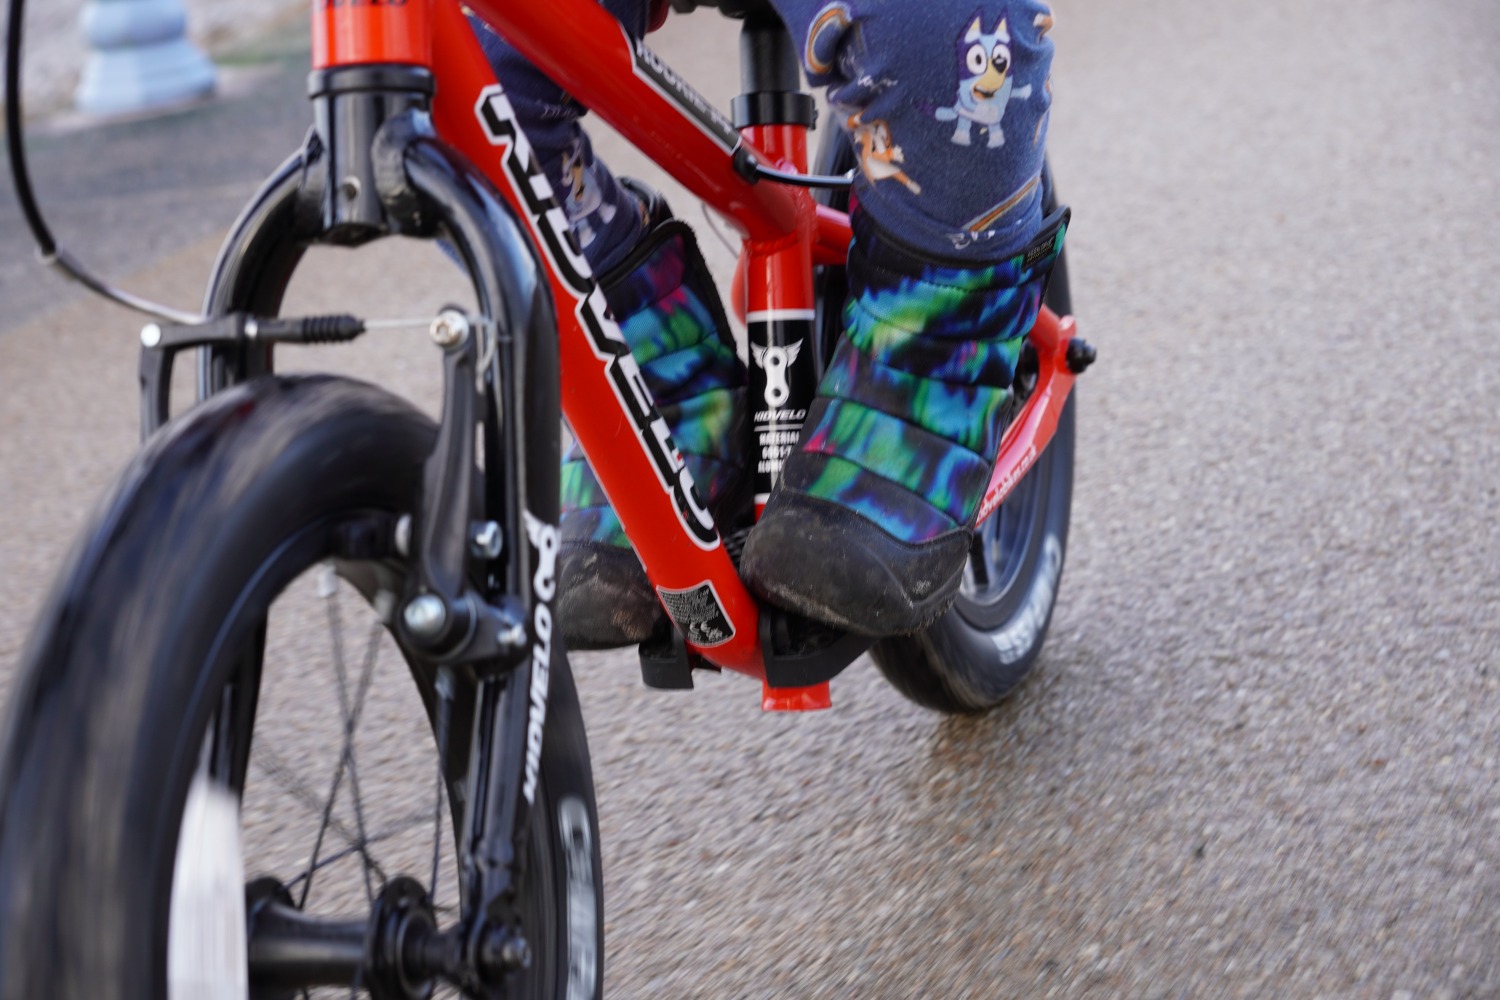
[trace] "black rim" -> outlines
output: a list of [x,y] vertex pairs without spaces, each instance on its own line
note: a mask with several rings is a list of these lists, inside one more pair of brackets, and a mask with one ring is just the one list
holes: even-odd
[[[444,823],[457,821],[444,777],[452,713],[441,711],[429,670],[413,667],[387,637],[381,593],[398,593],[399,569],[384,563],[332,562],[340,526],[371,516],[351,513],[324,520],[277,549],[256,573],[224,634],[233,655],[220,658],[222,691],[202,732],[212,732],[210,775],[243,798],[242,847],[248,888],[317,918],[344,917],[354,926],[365,925],[393,885],[403,884],[441,924],[452,924],[461,912],[454,873],[451,829],[445,837]],[[386,763],[406,765],[417,751],[434,761],[410,786],[421,790],[383,802],[391,786],[362,757],[363,750],[388,744],[389,706],[380,706],[381,717],[372,722],[372,691],[390,682],[409,724],[397,755]],[[265,738],[268,728],[286,736],[275,715],[287,710],[285,693],[278,697],[276,675],[306,679],[324,670],[323,698],[308,710],[326,721],[310,754],[305,746],[284,747]],[[300,606],[305,631],[318,633],[326,656],[297,656],[288,663],[277,639],[280,601],[298,602],[312,590],[324,605],[316,614]],[[380,988],[358,970],[334,987],[290,987],[251,980],[251,997],[305,998],[365,996]],[[249,827],[268,823],[277,828],[296,825],[301,840],[273,844],[269,873]],[[375,617],[368,624],[349,629],[350,608],[368,607]],[[415,751],[412,721],[421,725],[428,750]],[[458,990],[439,985],[434,997],[458,997]],[[294,933],[282,936],[283,946],[295,941]],[[297,727],[301,717],[282,721]],[[300,860],[288,865],[289,851]]]
[[1050,449],[1048,457],[1028,474],[1000,507],[975,532],[956,603],[966,618],[983,627],[992,627],[1004,618],[996,612],[1017,588],[1018,582],[1025,584],[1023,570],[1034,557],[1034,551],[1043,533],[1046,509],[1044,499],[1046,482],[1050,477]]

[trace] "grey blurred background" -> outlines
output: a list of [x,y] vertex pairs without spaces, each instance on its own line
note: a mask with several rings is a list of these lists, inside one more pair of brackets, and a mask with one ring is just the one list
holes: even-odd
[[[1500,719],[1500,545],[1493,518],[1500,481],[1500,239],[1500,11],[1491,0],[1058,1],[1052,159],[1063,198],[1075,208],[1069,248],[1077,321],[1102,358],[1080,383],[1080,439],[1072,540],[1051,636],[1038,673],[1006,706],[982,718],[943,718],[906,704],[862,661],[834,683],[834,710],[802,718],[761,715],[754,684],[712,677],[689,695],[643,690],[632,653],[577,655],[606,837],[609,994],[622,997],[1500,997],[1500,794],[1494,787]],[[241,201],[304,133],[305,29],[296,17],[211,43],[226,72],[221,99],[164,117],[105,126],[55,114],[36,121],[32,152],[39,189],[62,242],[128,286],[187,307],[197,302],[217,242]],[[135,446],[134,317],[85,298],[35,266],[8,186],[0,209],[0,698],[44,591],[89,507]],[[321,255],[297,287],[297,308],[353,308],[367,315],[419,315],[453,295],[456,276],[433,252],[396,246]],[[735,91],[734,25],[703,12],[674,19],[650,44],[722,107]],[[382,336],[348,351],[298,354],[294,366],[347,370],[432,403],[437,367],[421,337]],[[668,188],[681,215],[702,224],[700,211],[655,169],[601,131],[612,164]],[[713,265],[725,272],[734,255],[707,224],[697,226]]]

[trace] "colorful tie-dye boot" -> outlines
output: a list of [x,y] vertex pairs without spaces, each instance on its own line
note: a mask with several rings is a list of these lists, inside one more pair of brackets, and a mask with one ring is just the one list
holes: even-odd
[[[721,526],[749,516],[750,485],[738,456],[744,434],[746,371],[737,354],[719,296],[689,227],[670,217],[659,197],[652,199],[653,226],[629,256],[600,279],[600,285],[698,489]],[[601,649],[642,642],[666,621],[644,569],[576,442],[563,457],[559,616],[567,642],[574,649]]]
[[745,546],[739,570],[751,588],[769,601],[816,620],[870,636],[895,635],[920,630],[945,612],[958,588],[970,548],[971,532],[1011,410],[1011,381],[1025,336],[1036,319],[1047,273],[1062,243],[1066,212],[1052,218],[1026,250],[1002,264],[978,268],[927,259],[873,232],[859,213],[848,267],[850,299],[845,311],[845,330],[782,477]]

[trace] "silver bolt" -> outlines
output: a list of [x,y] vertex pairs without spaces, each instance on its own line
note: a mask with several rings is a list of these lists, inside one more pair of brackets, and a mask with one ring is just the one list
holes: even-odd
[[410,548],[412,529],[412,520],[410,515],[402,515],[398,520],[395,526],[393,539],[396,550],[401,556],[409,556]]
[[163,333],[161,327],[157,324],[151,323],[144,326],[141,331],[140,337],[142,345],[147,348],[156,348],[161,342]]
[[477,558],[493,560],[498,557],[502,549],[502,534],[499,525],[493,521],[486,521],[473,524],[470,543],[471,551]]
[[361,192],[362,188],[360,181],[357,177],[351,175],[346,177],[340,182],[339,189],[340,194],[346,199],[351,201],[357,198]]
[[407,627],[413,634],[424,637],[436,635],[441,629],[447,618],[447,609],[442,599],[434,595],[420,595],[408,603],[403,612],[403,619]]
[[470,324],[467,316],[457,310],[445,309],[430,324],[430,335],[434,342],[444,348],[451,347],[463,342],[470,332]]
[[501,950],[501,960],[509,969],[524,969],[530,967],[532,960],[532,953],[527,941],[518,937],[512,937],[506,941]]
[[527,639],[527,633],[524,625],[518,622],[513,622],[499,629],[496,636],[497,642],[503,647],[511,649],[518,649],[525,646]]

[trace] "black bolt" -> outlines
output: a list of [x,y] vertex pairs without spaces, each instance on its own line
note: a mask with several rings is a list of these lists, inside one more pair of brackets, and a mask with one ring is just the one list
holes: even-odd
[[1079,338],[1074,338],[1069,341],[1066,353],[1066,361],[1069,368],[1075,375],[1081,373],[1096,361],[1097,352],[1090,344]]
[[532,952],[524,936],[506,926],[493,925],[481,932],[480,942],[475,954],[477,967],[482,976],[492,977],[516,970],[529,968],[532,961]]

